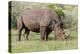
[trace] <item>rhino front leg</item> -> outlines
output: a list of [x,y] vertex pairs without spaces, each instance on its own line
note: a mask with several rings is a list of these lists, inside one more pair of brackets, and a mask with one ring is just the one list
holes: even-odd
[[46,27],[45,26],[41,26],[40,29],[41,40],[46,40]]
[[48,40],[48,38],[49,32],[47,30],[46,33],[47,31],[46,36],[46,40]]

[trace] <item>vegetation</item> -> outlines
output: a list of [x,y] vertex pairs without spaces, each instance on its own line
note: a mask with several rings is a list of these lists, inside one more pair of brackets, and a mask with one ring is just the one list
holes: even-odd
[[[11,3],[11,12],[10,10],[11,14],[11,30],[12,28],[11,33],[11,38],[12,42],[11,40],[12,50],[11,48],[12,52],[24,52],[39,51],[54,50],[63,50],[66,49],[64,50],[69,49],[76,49],[77,47],[77,36],[78,38],[77,33],[78,35],[77,31],[78,27],[77,29],[78,23],[78,9],[77,5],[70,5],[56,4],[46,3],[42,3],[28,2],[13,1]],[[17,30],[15,29],[16,27],[16,22],[17,18],[19,18],[21,13],[25,10],[34,9],[35,8],[39,8],[37,9],[44,8],[50,8],[52,10],[56,11],[56,13],[60,16],[62,16],[62,20],[64,24],[64,28],[66,32],[68,29],[70,33],[71,32],[69,39],[63,41],[55,40],[54,39],[54,34],[51,33],[49,36],[49,41],[40,41],[40,34],[38,33],[39,34],[32,32],[30,33],[29,38],[31,40],[24,40],[20,42],[18,42],[16,38],[17,38],[18,34],[17,36]]]
[[68,39],[64,40],[55,40],[54,37],[54,33],[51,33],[49,36],[49,40],[47,41],[41,41],[40,39],[40,35],[38,32],[37,34],[33,32],[30,32],[29,39],[30,40],[25,40],[24,36],[22,34],[22,41],[18,42],[20,41],[17,41],[17,34],[16,30],[12,30],[12,38],[11,36],[12,43],[11,41],[12,50],[11,48],[12,53],[16,53],[25,52],[33,52],[46,51],[60,50],[64,50],[77,49],[78,47],[78,42],[77,37],[78,39],[77,35],[78,35],[76,31],[72,31],[70,37]]
[[56,4],[52,4],[48,3],[50,4],[46,3],[48,4],[44,3],[36,3],[28,2],[30,3],[22,2],[13,1],[11,4],[11,18],[12,22],[11,20],[11,26],[12,28],[16,28],[16,21],[18,17],[19,19],[20,15],[18,14],[20,14],[25,10],[33,9],[36,8],[40,9],[41,8],[49,8],[56,11],[56,12],[59,16],[63,16],[62,21],[63,19],[64,25],[65,30],[67,28],[72,28],[77,29],[77,22],[78,18],[77,20],[78,16],[78,10],[77,5],[70,5]]

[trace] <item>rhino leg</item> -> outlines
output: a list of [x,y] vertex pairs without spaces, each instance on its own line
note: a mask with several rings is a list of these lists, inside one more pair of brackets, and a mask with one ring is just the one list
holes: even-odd
[[18,41],[21,41],[21,33],[23,29],[23,25],[22,20],[21,18],[18,18],[17,23],[18,34],[19,36],[18,37]]
[[28,40],[28,38],[30,30],[26,29],[25,28],[26,40]]
[[18,32],[19,36],[18,37],[18,41],[21,41],[21,33],[23,29],[22,27]]
[[46,35],[47,35],[46,31],[46,27],[45,26],[41,26],[40,28],[41,40],[46,40]]
[[50,32],[46,31],[47,32],[46,36],[46,40],[48,40],[48,36]]

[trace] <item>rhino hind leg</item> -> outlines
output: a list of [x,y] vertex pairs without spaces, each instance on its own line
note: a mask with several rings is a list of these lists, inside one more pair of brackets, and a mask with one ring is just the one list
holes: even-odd
[[18,30],[18,35],[19,33],[18,40],[19,41],[21,41],[21,33],[23,29],[24,28],[22,28]]
[[26,40],[30,40],[28,38],[30,30],[29,31],[26,27],[25,32],[26,36]]

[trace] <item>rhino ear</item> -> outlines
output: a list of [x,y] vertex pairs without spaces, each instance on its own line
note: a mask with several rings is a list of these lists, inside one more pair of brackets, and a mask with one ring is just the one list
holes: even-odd
[[58,16],[59,20],[62,21],[64,17],[65,16]]

